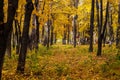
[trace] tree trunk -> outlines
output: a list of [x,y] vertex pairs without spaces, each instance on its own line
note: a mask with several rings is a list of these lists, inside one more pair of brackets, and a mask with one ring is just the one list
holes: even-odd
[[68,31],[67,34],[68,32],[67,37],[67,44],[71,43],[70,42],[70,28],[68,24],[67,29],[68,27]]
[[[38,49],[39,41],[39,23],[38,19],[39,19],[37,15],[36,16],[36,42],[35,40],[36,45],[36,49]],[[35,6],[37,11],[39,11],[39,0],[35,0]]]
[[76,40],[77,28],[77,24],[76,23],[77,19],[77,15],[75,15],[74,18],[74,25],[73,29],[74,37],[74,41],[73,45],[74,43],[74,49],[76,46]]
[[54,28],[52,24],[51,27],[51,41],[50,45],[53,45],[53,34]]
[[4,30],[4,26],[5,28],[4,23],[4,14],[3,10],[4,0],[0,0],[0,80],[1,80],[2,76],[2,70],[4,58],[6,47],[6,41],[7,43],[5,34]]
[[9,0],[8,3],[8,10],[7,23],[8,24],[4,25],[4,20],[3,22],[4,18],[3,5],[4,5],[3,2],[5,1],[1,0],[0,1],[0,54],[1,52],[0,57],[0,80],[1,80],[2,74],[2,70],[4,58],[5,53],[7,44],[7,39],[10,32],[12,28],[12,25],[15,14],[17,8],[18,2],[18,0],[10,0],[12,1]]
[[118,15],[118,22],[117,35],[117,43],[118,53],[116,54],[120,55],[120,0],[119,1],[119,6],[118,4],[119,9],[117,10],[119,10]]
[[[98,31],[98,45],[97,56],[100,56],[101,55],[102,47],[102,39],[101,35],[103,22],[103,2],[104,1],[100,0],[100,6],[99,11],[100,9],[100,15],[99,20],[100,18],[99,22]],[[99,7],[99,4],[98,5]]]
[[54,35],[54,42],[56,45],[57,41],[57,32],[55,32]]
[[49,48],[50,42],[50,30],[51,24],[51,20],[49,18],[47,25],[48,29],[47,36],[47,48]]
[[44,43],[44,35],[45,29],[43,25],[42,27],[42,33],[41,38],[43,45]]
[[27,50],[28,40],[29,36],[28,32],[29,34],[29,30],[31,15],[34,8],[33,9],[33,5],[32,0],[26,0],[25,11],[25,15],[24,24],[22,36],[22,39],[20,52],[18,61],[17,72],[20,73],[24,73],[25,66],[25,62]]
[[[77,42],[76,41],[77,29],[77,21],[78,15],[76,15],[78,14],[74,15],[73,22],[74,22],[73,31],[74,36],[73,40],[74,38],[74,44],[73,42],[74,46],[75,49]],[[77,10],[78,6],[79,0],[75,0],[74,2],[74,6]]]
[[37,23],[36,30],[36,49],[38,49],[39,41],[39,27],[38,16],[36,16],[36,23],[37,21],[36,25]]
[[11,38],[13,25],[14,15],[15,17],[16,10],[18,6],[18,0],[8,0],[8,9],[7,20],[6,29],[6,33],[8,33],[8,37],[7,46],[7,52],[10,56],[11,54]]
[[65,45],[66,45],[66,25],[64,25],[64,31],[62,43]]
[[94,2],[96,1],[92,0],[91,8],[91,12],[90,25],[90,41],[89,52],[93,52],[93,37],[94,25]]
[[11,49],[12,45],[11,44],[12,34],[12,30],[11,30],[8,36],[7,42],[6,53],[7,53],[9,58],[11,58],[11,52],[12,54]]
[[20,52],[20,48],[21,42],[20,38],[21,40],[21,35],[20,26],[17,19],[16,21],[15,19],[15,35],[17,43],[16,46],[16,54],[19,54]]
[[114,34],[112,24],[112,13],[110,13],[108,23],[108,30],[109,34],[108,32],[109,36],[109,46],[111,46],[114,39]]
[[[1,22],[0,27],[0,80],[1,80],[2,76],[2,70],[4,58],[5,53],[6,49],[7,40],[6,36],[4,32],[5,32],[4,29],[4,24],[2,20],[3,18],[2,19],[3,14],[1,10],[1,5],[0,8],[0,24]],[[2,2],[2,0],[0,2],[0,6]]]
[[118,11],[119,9],[118,16],[118,25],[117,29],[116,42],[116,46],[120,51],[120,0],[119,0]]
[[54,42],[54,24],[53,26],[54,22],[54,18],[55,20],[54,15],[56,14],[51,14],[52,19],[51,22],[51,38],[50,42],[51,40],[50,45],[53,45],[54,44],[53,40]]
[[[105,22],[103,26],[103,28],[102,28],[102,22],[101,21],[103,21],[103,20],[101,20],[101,19],[104,19],[102,18],[102,14],[101,14],[101,16],[100,16],[100,22],[101,23],[100,26],[98,26],[98,50],[97,50],[97,56],[101,56],[101,52],[102,52],[102,42],[105,32],[107,26],[108,16],[109,15],[109,1],[107,1],[107,4],[106,4],[107,6],[106,6],[106,15],[105,15]],[[102,0],[101,0],[101,4],[102,4]],[[104,13],[102,11],[100,13]],[[102,30],[102,29],[104,29]],[[102,6],[101,6],[102,7]],[[102,8],[101,9],[102,9]]]
[[106,29],[103,39],[103,47],[105,47],[107,34],[107,29]]

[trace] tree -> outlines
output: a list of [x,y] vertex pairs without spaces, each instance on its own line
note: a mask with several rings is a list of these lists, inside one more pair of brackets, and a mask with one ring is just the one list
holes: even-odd
[[[51,21],[52,20],[48,19],[47,26],[47,48],[49,48],[50,44],[50,33]],[[48,15],[48,17],[49,17],[49,16]]]
[[66,28],[68,26],[64,25],[64,30],[62,42],[65,46],[66,44],[66,35],[67,37]]
[[105,32],[107,25],[109,12],[109,0],[107,0],[106,8],[106,12],[104,26],[103,23],[103,9],[102,2],[103,4],[102,0],[100,0],[100,5],[101,3],[100,10],[100,16],[98,24],[99,24],[98,29],[98,45],[97,56],[101,56],[102,48],[102,41],[104,37]]
[[[77,21],[78,15],[76,15],[78,14],[74,15],[73,20],[74,26],[73,27],[74,39],[74,47],[76,47],[77,42],[76,41],[77,29]],[[79,0],[75,0],[74,2],[74,6],[77,10],[78,6]]]
[[8,0],[8,10],[7,17],[6,30],[9,30],[7,31],[8,33],[8,37],[7,46],[7,50],[9,51],[7,51],[10,57],[11,53],[11,37],[13,25],[13,22],[17,8],[18,8],[18,0]]
[[[103,2],[104,1],[100,0],[100,7],[99,8],[100,12],[99,15],[100,13],[99,17],[100,15],[99,20],[98,25],[99,23],[98,28],[98,48],[97,55],[101,55],[102,45],[102,40],[101,35],[103,22]],[[98,4],[98,6],[99,6],[99,5]]]
[[[12,35],[15,35],[17,44],[16,47],[16,54],[19,54],[20,52],[21,39],[21,32],[20,28],[21,26],[17,19],[16,18],[14,22],[15,24],[15,33]],[[16,17],[18,17],[17,13],[16,12]],[[21,23],[21,18],[20,21]],[[13,38],[13,40],[14,40],[14,39]]]
[[94,6],[95,0],[92,0],[91,7],[91,12],[90,25],[90,41],[89,52],[93,52],[93,37],[94,25]]
[[[39,23],[38,19],[39,19],[38,15],[35,15],[36,21],[36,36],[35,45],[36,49],[38,49],[39,39]],[[39,0],[35,0],[35,6],[38,13],[39,10]]]
[[117,31],[116,42],[116,46],[119,50],[120,48],[120,0],[119,0],[118,7],[119,12],[118,13],[118,24]]
[[11,58],[11,52],[12,54],[11,47],[11,41],[12,37],[11,39],[12,35],[12,30],[11,30],[8,36],[7,43],[6,53],[7,53],[9,58]]
[[0,41],[1,39],[0,44],[0,80],[1,80],[2,74],[2,69],[4,58],[6,47],[6,38],[4,30],[5,29],[4,22],[4,16],[3,7],[4,3],[3,5],[4,1],[5,0],[0,0]]
[[8,3],[8,8],[7,21],[6,26],[4,23],[3,18],[4,20],[3,6],[3,0],[1,0],[0,3],[0,40],[1,38],[0,45],[0,53],[1,51],[0,58],[0,79],[2,74],[2,69],[4,58],[5,53],[7,44],[7,40],[10,32],[11,32],[12,28],[12,25],[14,18],[18,3],[18,0],[9,0]]
[[51,22],[52,23],[51,28],[51,34],[50,32],[51,36],[50,41],[50,45],[53,45],[54,31],[54,25],[53,27],[54,19],[54,15],[51,14],[52,19]]
[[34,8],[33,5],[32,0],[26,0],[25,11],[25,15],[24,24],[22,36],[22,39],[20,52],[18,61],[17,72],[20,73],[24,73],[25,63],[26,56],[27,50],[27,48],[29,36],[28,32],[29,34],[29,28],[31,16],[32,12]]
[[120,53],[120,0],[118,2],[118,11],[119,9],[118,14],[118,24],[117,31],[117,35],[116,38],[117,36],[116,41],[116,45],[118,49],[118,56]]

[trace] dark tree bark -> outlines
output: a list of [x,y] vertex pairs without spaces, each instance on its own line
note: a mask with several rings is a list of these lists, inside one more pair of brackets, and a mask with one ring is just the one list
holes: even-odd
[[41,36],[42,40],[42,44],[44,40],[44,35],[45,29],[43,25],[42,27],[42,38]]
[[54,44],[53,40],[54,42],[54,25],[53,27],[55,17],[53,16],[56,14],[51,14],[52,18],[51,23],[51,31],[50,35],[51,33],[50,45],[53,45]]
[[93,37],[94,25],[94,5],[95,1],[93,0],[92,1],[91,8],[91,12],[90,25],[90,41],[89,52],[93,52]]
[[116,46],[118,49],[117,55],[120,56],[120,0],[119,0],[118,11],[119,9],[118,16],[118,21],[117,34],[117,38],[116,41],[117,39],[116,43],[117,45]]
[[[68,23],[66,27],[67,27],[67,44],[70,44],[70,25]],[[68,13],[68,20],[70,23],[70,15]]]
[[12,34],[12,30],[11,30],[8,36],[7,42],[6,53],[7,53],[9,58],[11,58],[11,52],[12,54],[11,49],[12,45],[11,44]]
[[[43,27],[42,25],[42,34],[41,38],[43,38],[41,40],[43,45],[45,46],[46,44],[45,45],[45,40],[46,36],[44,35],[45,29],[44,25]],[[43,4],[42,13],[43,15],[45,7],[46,3],[46,1],[44,0]]]
[[[103,2],[104,1],[100,0],[100,7],[99,8],[100,12],[99,15],[100,13],[99,17],[100,15],[99,20],[98,33],[98,49],[97,54],[98,56],[101,55],[102,47],[102,39],[101,35],[103,22]],[[99,4],[98,5],[99,7]]]
[[99,9],[99,5],[98,0],[96,0],[96,4],[97,14],[97,20],[98,32],[98,38],[100,34],[99,30],[100,24],[100,19],[99,15],[100,17]]
[[48,29],[47,36],[47,48],[49,48],[50,44],[50,33],[51,21],[49,18],[47,24]]
[[109,34],[108,32],[109,36],[109,41],[112,43],[108,45],[111,46],[113,41],[114,41],[114,34],[112,24],[113,24],[112,19],[112,11],[109,11],[109,16],[108,20],[109,18],[108,25],[108,30]]
[[[2,76],[2,70],[4,58],[5,53],[6,49],[6,42],[7,44],[6,36],[4,32],[4,24],[2,20],[3,18],[2,17],[3,15],[1,9],[1,5],[0,8],[0,80],[1,80]],[[2,2],[2,0],[0,2],[0,6]]]
[[11,54],[11,38],[13,25],[14,15],[15,17],[16,10],[18,6],[18,0],[8,0],[8,11],[7,18],[6,31],[8,34],[7,48],[7,52],[10,57]]
[[57,41],[57,32],[55,32],[54,35],[54,42],[56,45]]
[[0,0],[0,80],[1,80],[2,76],[2,70],[4,58],[6,47],[6,38],[4,30],[5,25],[4,27],[4,14],[3,10],[4,0]]
[[[74,43],[74,48],[75,48],[77,43],[76,39],[77,31],[77,21],[78,15],[77,14],[75,15],[74,16],[73,20],[74,24],[73,29],[74,38],[73,38],[74,40],[73,45]],[[78,6],[79,0],[74,0],[74,6],[77,10]]]
[[67,29],[68,27],[67,32],[68,30],[67,35],[67,44],[71,43],[70,42],[70,26],[68,24]]
[[67,37],[66,30],[66,25],[64,25],[64,31],[62,43],[65,45],[66,45],[66,35]]
[[25,65],[25,61],[27,52],[27,48],[28,44],[29,34],[28,35],[29,31],[30,21],[32,12],[34,8],[33,5],[32,0],[26,0],[25,11],[25,15],[24,24],[22,36],[22,39],[20,52],[18,61],[17,72],[20,73],[24,73]]
[[36,49],[38,49],[39,41],[39,27],[38,16],[36,16],[37,23],[36,30]]
[[[36,14],[35,18],[36,16],[36,42],[35,40],[36,45],[36,49],[38,49],[39,39],[39,21],[38,20],[39,18]],[[39,0],[35,0],[35,6],[37,11],[39,11]]]
[[74,49],[76,46],[76,37],[77,31],[77,27],[76,22],[77,16],[78,15],[74,16],[74,25],[73,29],[74,39]]
[[[98,45],[97,56],[101,56],[102,48],[102,41],[104,37],[105,32],[107,25],[109,12],[109,1],[107,1],[107,2],[106,6],[107,4],[106,9],[105,21],[102,29],[102,25],[103,21],[102,23],[103,20],[102,21],[101,19],[104,19],[102,18],[102,14],[99,15],[101,15],[100,18],[100,22],[100,26],[98,26]],[[99,13],[104,13],[102,11]],[[102,4],[102,0],[101,0],[101,2]],[[101,5],[101,7],[102,7],[102,6]]]
[[107,29],[106,29],[103,39],[103,47],[105,47],[107,34]]
[[51,41],[50,45],[53,45],[53,35],[54,37],[53,33],[54,29],[53,25],[51,25],[51,40],[49,41]]
[[120,0],[119,0],[118,11],[119,9],[118,16],[118,25],[117,29],[116,42],[116,46],[119,50],[120,52]]
[[12,25],[15,14],[17,8],[18,2],[18,0],[9,0],[8,3],[8,9],[7,22],[5,26],[3,19],[4,19],[3,4],[4,6],[3,2],[5,1],[1,0],[0,1],[0,54],[1,52],[0,57],[0,80],[1,80],[2,74],[2,69],[4,58],[5,53],[6,49],[8,36],[10,32],[12,29]]
[[14,18],[16,11],[16,10],[18,6],[18,0],[8,0],[8,8],[7,21],[6,28],[6,32],[9,32],[9,34],[12,29],[12,26]]
[[[15,22],[15,35],[17,43],[16,46],[16,54],[19,54],[20,52],[21,40],[21,36],[20,23],[19,25],[18,20],[13,21]],[[14,34],[13,33],[13,35],[14,35]]]

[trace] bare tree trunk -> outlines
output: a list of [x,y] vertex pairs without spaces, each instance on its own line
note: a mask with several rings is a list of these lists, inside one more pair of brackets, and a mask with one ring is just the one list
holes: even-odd
[[105,47],[106,42],[107,30],[108,29],[106,29],[103,39],[103,47]]
[[94,5],[95,1],[93,0],[92,1],[91,8],[91,12],[90,25],[90,41],[89,52],[93,52],[93,37],[94,25]]
[[55,32],[54,35],[54,42],[56,45],[57,41],[57,32]]
[[[98,49],[97,54],[98,56],[101,55],[102,47],[102,40],[101,35],[103,22],[103,2],[104,1],[100,0],[100,9],[99,7],[100,13],[99,21],[98,32]],[[98,6],[99,6],[99,5],[98,4]]]
[[76,16],[78,15],[74,16],[74,25],[73,29],[74,37],[74,47],[76,47],[76,37],[77,32],[76,28],[77,30],[76,19],[77,19]]
[[54,25],[54,21],[55,17],[54,19],[54,14],[51,14],[52,19],[51,22],[51,38],[50,42],[51,40],[50,45],[53,45],[54,44],[53,40],[54,42],[54,28],[53,23]]
[[9,54],[10,57],[11,53],[11,38],[13,25],[14,15],[15,17],[16,10],[18,6],[18,0],[8,0],[8,8],[7,21],[6,28],[6,32],[10,34],[8,34],[7,49],[7,53]]
[[[109,1],[107,1],[107,6],[106,6],[106,15],[105,15],[105,22],[102,29],[102,22],[103,20],[102,20],[103,18],[102,18],[102,14],[103,12],[102,11],[100,12],[101,13],[101,16],[100,16],[100,23],[101,23],[100,26],[98,26],[99,28],[98,28],[98,50],[97,50],[97,56],[101,56],[101,53],[102,53],[102,42],[105,32],[107,26],[107,22],[108,22],[108,15],[109,15]],[[102,0],[101,0],[101,5],[102,5]],[[101,6],[102,7],[102,6]],[[101,9],[102,9],[102,8]]]
[[49,48],[50,44],[50,30],[51,24],[51,20],[49,19],[47,23],[48,30],[47,35],[47,48]]
[[71,43],[70,42],[70,28],[68,24],[67,29],[68,27],[68,31],[67,34],[68,32],[67,37],[67,44]]
[[54,28],[52,24],[51,27],[51,41],[50,45],[53,45],[53,34]]
[[118,11],[119,9],[118,16],[118,25],[116,38],[116,46],[119,50],[120,52],[120,0],[119,0]]
[[25,14],[24,25],[22,36],[22,40],[20,52],[18,61],[17,72],[20,73],[24,73],[25,65],[25,61],[27,52],[27,48],[29,35],[28,32],[29,34],[29,30],[31,15],[34,8],[33,9],[33,5],[32,0],[26,0],[25,10]]
[[108,29],[109,41],[109,46],[111,46],[114,39],[114,34],[112,24],[113,23],[112,20],[112,11],[109,11],[109,15],[110,13],[108,20],[109,18],[108,25]]
[[11,50],[12,44],[11,46],[11,41],[12,37],[11,39],[12,35],[12,30],[11,30],[8,36],[7,42],[6,53],[7,53],[9,58],[11,58],[11,52],[12,54]]
[[[1,5],[0,7],[0,22],[3,24],[0,24],[0,80],[1,80],[2,76],[2,70],[4,59],[4,57],[6,49],[7,40],[4,29],[4,22],[2,21],[3,17],[2,19],[3,14],[1,10]],[[0,6],[2,2],[2,0],[0,2]]]
[[64,25],[64,31],[62,43],[65,45],[66,45],[66,25]]
[[[35,44],[36,42],[35,46],[36,44],[36,49],[38,49],[39,41],[39,23],[38,19],[39,19],[37,15],[36,16],[36,39]],[[39,0],[35,0],[35,6],[37,11],[39,11]]]
[[[76,41],[77,29],[77,21],[78,15],[77,14],[75,15],[74,16],[73,20],[74,24],[73,28],[74,40],[74,44],[73,42],[75,48],[77,43]],[[74,6],[77,10],[78,6],[79,0],[74,0]]]
[[4,23],[4,11],[3,13],[4,0],[0,0],[0,80],[1,80],[2,76],[2,70],[4,58],[6,47],[6,41],[7,43],[6,38],[4,31],[4,26],[5,28]]
[[42,36],[41,34],[42,44],[44,40],[44,35],[45,29],[43,25],[42,28]]
[[118,55],[120,55],[120,0],[119,0],[118,11],[119,9],[118,16],[118,26],[117,31],[116,42],[116,46],[118,49]]
[[18,0],[9,0],[8,3],[8,14],[7,18],[8,16],[7,20],[7,24],[5,26],[4,24],[4,20],[3,22],[4,18],[3,5],[4,5],[3,2],[5,1],[1,0],[0,1],[0,54],[1,52],[0,57],[0,80],[1,80],[2,74],[2,69],[4,58],[5,53],[7,44],[7,39],[10,32],[12,28],[12,25],[15,14],[17,8],[18,2]]
[[38,49],[39,43],[39,27],[38,16],[36,16],[36,23],[37,21],[36,25],[37,23],[36,30],[36,49]]
[[16,54],[19,54],[20,52],[21,40],[20,42],[21,36],[20,26],[17,19],[16,21],[15,19],[15,35],[17,43],[16,46]]

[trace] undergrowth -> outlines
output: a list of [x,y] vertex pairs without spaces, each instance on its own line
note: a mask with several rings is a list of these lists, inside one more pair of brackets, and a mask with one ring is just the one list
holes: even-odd
[[5,61],[3,69],[3,80],[119,80],[120,78],[120,56],[118,55],[117,54],[117,50],[114,46],[110,47],[107,46],[103,48],[102,56],[101,57],[97,57],[96,54],[97,47],[96,49],[96,46],[93,53],[89,53],[88,50],[88,45],[85,45],[77,46],[77,48],[74,48],[70,45],[54,45],[52,46],[48,49],[40,45],[38,51],[34,50],[30,51],[28,51],[26,61],[25,73],[21,75],[20,74],[16,74],[16,69],[17,65],[18,55],[14,53],[16,52],[13,49],[13,53],[11,59],[9,59],[6,55],[5,60]]

